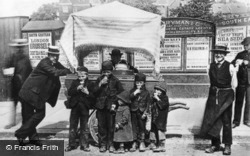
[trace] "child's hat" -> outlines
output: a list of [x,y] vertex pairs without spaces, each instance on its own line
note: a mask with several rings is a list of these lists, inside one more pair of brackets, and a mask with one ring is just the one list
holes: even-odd
[[117,98],[120,99],[126,103],[131,103],[129,96],[129,92],[128,91],[124,91],[117,95]]
[[166,84],[166,82],[164,81],[159,81],[154,87],[154,89],[158,89],[164,92],[165,94],[167,92],[166,87],[167,89]]
[[142,73],[137,73],[135,76],[135,81],[144,81],[145,83],[146,79],[146,75],[145,75]]
[[104,61],[102,64],[102,68],[103,72],[105,70],[113,70],[113,65],[111,61]]
[[87,68],[83,66],[79,66],[78,68],[77,66],[77,71],[80,72],[84,72],[88,73],[88,68]]

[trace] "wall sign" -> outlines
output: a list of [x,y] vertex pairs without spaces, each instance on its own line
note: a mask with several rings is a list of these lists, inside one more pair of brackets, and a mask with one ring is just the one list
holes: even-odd
[[87,56],[84,58],[84,66],[88,68],[90,70],[100,70],[100,65],[101,67],[100,62],[100,52],[98,51],[94,51],[92,52]]
[[226,60],[231,61],[234,59],[238,52],[240,52],[244,50],[244,48],[241,44],[244,38],[250,36],[250,17],[239,17],[241,18],[236,18],[222,21],[216,25],[216,44],[218,44],[227,45],[230,52],[226,57]]
[[32,66],[35,67],[40,61],[42,59],[48,56],[47,55],[48,48],[52,43],[52,36],[51,32],[31,32],[33,33],[28,33],[29,49],[29,54]]
[[151,57],[143,53],[139,52],[134,52],[134,65],[139,71],[142,70],[152,70],[154,67],[153,62]]
[[167,70],[165,69],[171,70],[175,69],[180,70],[181,68],[181,60],[182,56],[181,51],[181,38],[164,38],[161,49],[160,54],[160,69],[163,70]]
[[234,26],[232,27],[217,27],[216,34],[216,44],[225,45],[229,48],[227,49],[231,52],[226,56],[226,60],[231,61],[233,60],[237,53],[244,50],[242,45],[241,44],[241,43],[246,36],[246,26]]
[[169,18],[169,19],[162,21],[165,23],[166,27],[165,26],[166,34],[165,38],[166,37],[170,35],[189,35],[206,34],[213,34],[214,29],[213,25],[209,22],[206,22],[201,20],[197,20],[186,18]]
[[192,69],[197,70],[202,69],[206,69],[208,68],[209,60],[209,41],[209,37],[189,37],[188,39],[187,37],[187,41],[186,64],[186,69]]

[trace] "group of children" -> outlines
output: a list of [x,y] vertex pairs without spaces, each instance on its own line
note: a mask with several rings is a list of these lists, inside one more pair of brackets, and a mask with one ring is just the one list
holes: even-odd
[[[68,91],[70,98],[68,101],[69,108],[71,108],[69,135],[69,143],[65,151],[70,151],[77,148],[76,137],[78,132],[77,128],[80,120],[80,142],[79,140],[80,149],[87,152],[90,151],[88,137],[89,132],[88,129],[89,109],[96,109],[96,115],[98,122],[98,132],[99,152],[106,152],[107,150],[111,153],[123,153],[127,150],[134,152],[138,147],[140,152],[144,152],[148,148],[156,152],[165,152],[165,135],[169,105],[168,98],[166,94],[166,84],[164,83],[155,85],[153,94],[152,96],[145,86],[146,80],[146,76],[141,73],[135,74],[134,87],[129,91],[125,91],[119,79],[112,74],[113,66],[111,61],[104,61],[102,64],[102,68],[101,75],[97,78],[96,82],[90,82],[88,79],[88,69],[85,67],[77,67],[78,79],[73,81]],[[149,131],[150,146],[146,148],[145,143],[145,138]]]

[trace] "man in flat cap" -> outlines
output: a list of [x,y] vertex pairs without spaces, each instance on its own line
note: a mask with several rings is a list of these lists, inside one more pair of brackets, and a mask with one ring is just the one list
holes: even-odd
[[35,69],[31,73],[24,83],[19,93],[20,100],[22,101],[22,110],[23,122],[21,127],[15,132],[15,136],[16,136],[21,146],[25,145],[24,140],[29,136],[30,143],[38,146],[42,146],[37,133],[36,128],[38,124],[42,121],[45,116],[46,107],[45,106],[45,102],[49,103],[53,108],[57,101],[61,85],[60,83],[59,76],[63,76],[67,74],[71,73],[71,71],[63,66],[59,61],[58,63],[59,55],[59,48],[55,46],[50,46],[48,49],[48,56],[40,61]]
[[211,140],[211,146],[204,151],[207,153],[213,153],[221,150],[221,143],[220,132],[223,126],[222,141],[225,145],[225,148],[223,152],[224,155],[231,155],[232,133],[231,121],[232,113],[232,106],[234,99],[234,90],[237,86],[237,66],[236,68],[231,64],[227,61],[225,59],[226,54],[229,53],[226,46],[219,45],[214,47],[216,49],[211,50],[214,54],[215,58],[215,62],[211,63],[209,71],[210,85],[209,95],[207,100],[204,117],[203,122],[201,129],[201,136],[208,136]]
[[6,128],[4,129],[8,129],[16,125],[16,108],[17,104],[20,100],[19,99],[18,94],[24,82],[32,71],[32,67],[30,62],[29,57],[24,49],[28,47],[28,43],[27,39],[14,39],[9,45],[13,51],[13,54],[9,57],[6,60],[5,68],[7,68],[14,67],[14,71],[13,75],[8,75],[11,76],[12,76],[11,83],[11,89],[10,87],[11,92],[10,95],[12,99],[13,97],[14,102],[14,106],[12,111],[10,112],[11,114],[10,123],[4,127]]
[[[249,64],[250,58],[250,37],[246,37],[241,43],[244,47],[244,51],[238,53],[235,58],[232,62],[234,64],[238,63],[240,64],[238,73],[237,74],[238,82],[238,86],[236,89],[236,100],[234,110],[234,116],[233,123],[232,127],[234,128],[240,125],[241,118],[242,112],[243,103],[245,102],[245,107],[244,114],[243,122],[246,126],[250,127],[250,81],[250,62]],[[245,97],[245,101],[244,100]]]
[[131,65],[125,60],[121,60],[121,56],[124,54],[118,49],[113,49],[110,54],[111,58],[111,62],[112,62],[114,69],[116,66],[116,65],[120,63],[125,64],[128,66],[129,70],[131,70],[135,73],[138,73],[138,69],[137,69]]

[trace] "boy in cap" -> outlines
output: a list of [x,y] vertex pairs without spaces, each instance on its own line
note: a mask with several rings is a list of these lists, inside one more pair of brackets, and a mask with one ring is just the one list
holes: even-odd
[[114,132],[114,124],[115,114],[113,113],[116,106],[117,97],[116,95],[120,93],[124,90],[121,83],[119,79],[117,78],[112,74],[113,66],[111,61],[104,61],[102,64],[101,76],[97,78],[96,83],[96,85],[94,93],[96,97],[97,97],[95,106],[97,110],[96,114],[98,122],[98,130],[99,144],[99,148],[100,152],[104,152],[108,149],[110,153],[114,152],[113,138]]
[[146,124],[147,119],[146,118],[148,111],[149,113],[150,99],[150,94],[148,90],[146,88],[146,75],[142,74],[143,73],[139,73],[135,75],[134,86],[130,91],[130,97],[131,103],[130,107],[132,123],[133,133],[133,141],[132,148],[129,150],[132,152],[136,151],[137,144],[137,140],[140,144],[139,147],[139,151],[143,153],[146,149],[145,144]]
[[244,98],[246,95],[245,102],[244,115],[243,122],[246,126],[250,127],[250,86],[249,88],[250,80],[250,65],[249,61],[250,57],[250,37],[246,37],[241,43],[244,47],[244,51],[238,53],[235,58],[232,62],[234,65],[238,63],[239,65],[239,70],[237,74],[238,81],[238,85],[236,89],[236,98],[234,110],[234,116],[233,123],[232,127],[234,128],[240,125],[241,118],[242,112],[242,107],[244,102]]
[[11,120],[9,125],[5,126],[6,129],[8,129],[16,125],[16,108],[18,101],[20,101],[18,94],[24,82],[28,77],[32,70],[32,67],[30,62],[29,57],[25,51],[25,47],[26,49],[28,47],[28,43],[27,39],[14,39],[12,43],[10,44],[9,45],[13,51],[14,53],[8,58],[6,60],[5,68],[15,67],[14,68],[14,74],[12,75],[5,75],[8,76],[13,76],[11,80],[11,97],[13,98],[14,102],[14,106],[13,111],[9,112],[13,114],[11,114]]
[[22,112],[23,120],[22,125],[15,133],[15,135],[19,141],[19,145],[24,145],[24,140],[29,136],[30,143],[38,146],[42,146],[37,133],[36,128],[39,123],[44,119],[46,112],[46,103],[49,103],[53,107],[56,105],[61,85],[59,78],[59,76],[64,76],[67,74],[71,73],[71,70],[64,67],[58,60],[60,52],[59,48],[55,46],[50,46],[48,49],[48,56],[40,61],[36,67],[31,73],[24,83],[19,93],[19,96],[22,103]]
[[91,109],[95,98],[93,94],[94,83],[88,80],[88,70],[85,66],[81,66],[77,68],[77,71],[78,79],[74,80],[71,85],[68,91],[68,95],[70,96],[69,103],[69,107],[71,108],[70,119],[69,138],[69,142],[68,146],[65,150],[66,152],[69,151],[73,150],[77,148],[76,138],[77,134],[77,130],[79,121],[80,121],[80,149],[84,151],[89,152],[90,151],[89,146],[89,140],[88,142],[89,136],[88,120],[89,118],[89,109]]
[[225,155],[231,155],[232,133],[231,121],[232,113],[232,104],[234,100],[234,90],[237,86],[237,70],[238,64],[235,69],[235,67],[227,61],[225,59],[226,54],[229,53],[226,46],[218,45],[214,47],[216,48],[211,50],[214,54],[215,62],[211,63],[209,71],[210,85],[209,95],[207,101],[203,122],[201,129],[201,134],[204,136],[209,136],[211,139],[211,146],[204,151],[207,153],[213,153],[221,150],[221,145],[220,132],[223,126],[222,140],[222,144],[224,142],[225,146],[223,153]]
[[154,91],[152,99],[151,108],[151,114],[152,118],[151,121],[152,121],[150,133],[150,137],[151,143],[150,147],[153,151],[154,152],[165,152],[165,138],[166,140],[165,134],[166,130],[168,113],[169,105],[169,100],[167,95],[166,94],[166,85],[165,81],[161,81],[163,82],[160,82],[154,86]]

